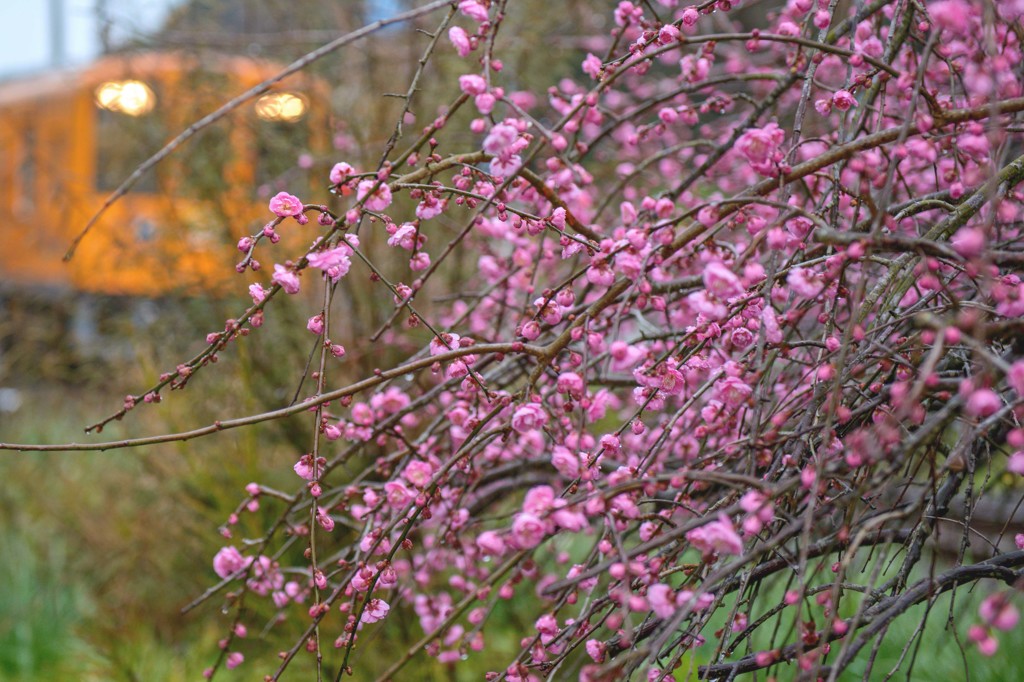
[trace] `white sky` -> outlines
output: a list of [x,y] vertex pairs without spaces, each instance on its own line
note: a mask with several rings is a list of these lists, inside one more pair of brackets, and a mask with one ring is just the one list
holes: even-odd
[[[86,62],[99,53],[97,0],[0,0],[0,78],[30,73],[48,68],[53,62],[50,6],[57,5],[62,8],[66,65]],[[105,0],[106,11],[114,28],[112,35],[114,40],[156,28],[166,16],[167,11],[183,0]]]

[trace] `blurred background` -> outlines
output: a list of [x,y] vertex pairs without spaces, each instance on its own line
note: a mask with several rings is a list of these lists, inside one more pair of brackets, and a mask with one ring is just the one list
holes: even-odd
[[[138,393],[203,347],[205,335],[246,309],[248,279],[235,275],[236,241],[268,220],[267,199],[281,189],[340,211],[345,205],[327,192],[327,171],[343,160],[360,170],[375,169],[404,103],[385,94],[405,92],[419,57],[442,16],[386,29],[371,39],[337,52],[201,133],[151,172],[99,222],[68,264],[61,258],[88,218],[134,169],[182,129],[302,55],[354,28],[420,3],[407,0],[42,0],[0,3],[0,410],[0,441],[34,443],[83,441],[83,427],[117,411],[126,393]],[[215,581],[210,559],[225,542],[218,532],[253,480],[288,491],[295,487],[290,465],[308,448],[309,420],[297,418],[181,444],[103,453],[0,454],[0,680],[198,680],[230,623],[215,600],[184,616],[180,609]],[[312,286],[304,294],[268,311],[265,327],[224,352],[218,365],[190,382],[185,395],[167,391],[160,405],[142,407],[104,429],[102,440],[177,431],[286,405],[299,390],[299,378],[315,342],[304,326],[316,303]],[[582,37],[607,34],[615,1],[564,0],[553,13],[547,0],[511,2],[501,50],[505,91],[543,92],[562,78],[578,75],[582,56],[603,46]],[[364,341],[392,312],[390,296],[378,297],[357,265],[336,298],[344,328],[333,334],[350,352],[335,382],[363,375],[427,343],[414,335],[370,348]],[[427,662],[404,673],[402,680],[475,679],[513,657],[530,624],[505,606],[484,657],[456,670]],[[411,138],[458,94],[454,78],[477,65],[458,59],[444,41],[423,77],[406,129]],[[254,631],[243,648],[250,663],[217,679],[260,679],[292,633],[277,629],[267,638]],[[958,650],[936,644],[947,635],[934,618],[925,638],[935,648],[932,672],[957,679],[963,669]],[[415,619],[393,619],[397,627],[381,629],[370,647],[400,652],[422,634]],[[408,279],[407,263],[392,260],[373,229],[361,233],[367,253],[394,280]],[[443,152],[467,151],[480,142],[464,132],[473,112],[460,111],[445,137]],[[310,234],[291,225],[277,249],[262,256],[266,268],[309,244]],[[275,512],[268,507],[244,516],[234,538],[257,536]],[[910,622],[877,654],[895,662],[915,624]],[[434,280],[436,295],[473,263],[454,262]],[[437,244],[462,228],[453,218],[440,217]],[[367,675],[389,656],[361,656]]]

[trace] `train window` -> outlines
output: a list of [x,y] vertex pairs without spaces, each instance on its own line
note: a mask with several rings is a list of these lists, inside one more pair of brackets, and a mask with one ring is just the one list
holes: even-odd
[[[167,167],[174,177],[169,189],[176,195],[204,199],[217,199],[229,188],[228,173],[237,153],[237,139],[233,139],[232,120],[228,119],[201,130],[193,138],[177,149],[167,162]],[[222,104],[223,94],[238,86],[235,80],[224,74],[209,71],[202,68],[193,68],[180,74],[181,81],[187,88],[175,100],[172,123],[179,131]]]
[[[12,203],[15,166],[16,159],[14,154],[0,154],[0,212],[5,213],[10,212],[13,207]],[[9,121],[0,120],[0,149],[12,150],[17,148],[16,135]]]
[[[167,138],[167,131],[162,119],[154,110],[159,99],[150,87],[136,81],[104,83],[96,91],[97,117],[96,144],[96,187],[102,191],[110,191],[115,189],[141,164],[164,145]],[[135,184],[135,191],[153,193],[157,191],[157,177],[154,170],[150,170]]]
[[32,211],[36,200],[37,180],[38,172],[36,156],[38,136],[37,132],[33,126],[28,125],[22,130],[21,143],[21,153],[17,173],[18,178],[14,209],[16,213],[24,214]]
[[232,160],[234,152],[229,131],[225,129],[207,129],[198,133],[194,139],[190,140],[171,157],[172,167],[180,168],[182,172],[175,179],[173,190],[176,195],[200,198],[216,198],[228,189],[226,171]]
[[257,162],[256,167],[256,187],[266,187],[276,192],[278,182],[286,182],[288,174],[296,169],[301,154],[309,149],[310,133],[305,121],[290,122],[285,120],[264,120],[260,119],[256,129]]

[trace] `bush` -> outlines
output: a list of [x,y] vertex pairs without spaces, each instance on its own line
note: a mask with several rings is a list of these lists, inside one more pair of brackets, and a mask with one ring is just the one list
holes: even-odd
[[[95,449],[183,441],[296,415],[308,417],[308,445],[288,458],[298,482],[288,491],[253,482],[222,530],[227,544],[212,560],[220,580],[205,595],[233,615],[221,652],[208,674],[245,664],[246,634],[278,624],[281,659],[255,661],[278,680],[298,656],[332,679],[365,670],[388,680],[421,655],[459,669],[465,659],[485,658],[491,680],[733,679],[744,672],[833,680],[849,668],[870,676],[874,647],[902,615],[948,617],[959,647],[996,655],[999,631],[1016,627],[1024,536],[1011,537],[1019,498],[982,508],[1006,497],[1002,473],[1024,474],[1021,243],[1020,181],[1024,179],[1019,2],[827,3],[793,0],[784,6],[619,2],[605,29],[568,41],[549,34],[538,46],[554,65],[582,44],[580,71],[534,92],[515,89],[525,79],[501,52],[523,32],[544,30],[516,19],[514,2],[426,3],[406,18],[449,9],[426,35],[393,139],[376,169],[338,161],[329,178],[334,198],[275,195],[270,223],[240,241],[239,272],[253,272],[252,305],[207,338],[207,348],[126,402],[117,419],[193,382],[295,296],[318,301],[306,327],[316,341],[297,400],[278,409],[153,438],[34,449]],[[427,83],[451,101],[416,131],[406,122]],[[458,81],[429,78],[432,61],[445,52],[464,59]],[[966,586],[984,595],[970,611],[931,607]],[[393,628],[409,646],[381,661],[373,636]],[[298,231],[314,244],[302,253],[279,252],[278,235]],[[239,519],[257,511],[271,520],[255,535],[238,531]],[[380,327],[349,323],[369,298]],[[924,665],[920,656],[897,654],[896,666]],[[410,637],[405,620],[415,613],[421,630]]]

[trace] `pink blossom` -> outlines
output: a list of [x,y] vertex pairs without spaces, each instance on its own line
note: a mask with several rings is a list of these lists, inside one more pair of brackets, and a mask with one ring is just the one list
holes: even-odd
[[488,21],[488,10],[476,0],[460,0],[458,7],[459,11],[464,15],[480,23]]
[[551,486],[543,485],[531,488],[526,495],[522,507],[523,511],[535,514],[539,516],[544,514],[553,507],[556,498],[554,490]]
[[505,551],[505,544],[500,535],[494,531],[485,531],[478,536],[476,542],[477,547],[485,554],[491,556],[501,556]]
[[423,271],[429,268],[431,263],[429,254],[422,251],[411,256],[409,263],[410,270],[417,272]]
[[581,376],[574,372],[564,372],[559,375],[557,382],[557,391],[564,393],[575,399],[581,399],[584,393],[584,382]]
[[774,310],[770,305],[763,308],[761,317],[766,339],[769,343],[780,343],[783,337],[777,317]]
[[[361,201],[365,199],[364,205],[366,209],[377,212],[382,211],[392,204],[392,195],[390,187],[386,183],[373,179],[365,179],[360,182],[357,187],[357,199]],[[377,189],[372,189],[377,185]]]
[[762,175],[774,177],[778,174],[777,164],[782,161],[783,156],[780,147],[785,137],[785,132],[775,123],[770,123],[763,128],[755,128],[747,130],[736,142],[736,149],[747,158],[753,169]]
[[355,172],[354,168],[349,164],[345,162],[341,162],[334,165],[331,170],[329,176],[330,182],[334,185],[338,185],[347,181]]
[[602,62],[598,57],[590,53],[588,53],[582,64],[582,71],[595,80],[599,78],[602,68]]
[[374,598],[369,600],[364,609],[360,618],[361,622],[367,624],[378,622],[386,617],[390,610],[390,605],[382,599]]
[[239,652],[231,652],[226,656],[225,663],[225,667],[228,669],[234,669],[241,665],[244,661],[244,655]]
[[[447,206],[447,199],[443,199],[439,198],[433,194],[427,194],[417,206],[416,211],[416,216],[422,220],[430,220],[442,214]],[[421,241],[425,238],[418,236]]]
[[274,590],[280,589],[284,584],[284,578],[277,563],[267,556],[259,555],[253,563],[251,574],[252,578],[245,583],[250,590],[261,596],[266,596]]
[[548,417],[541,406],[535,403],[527,403],[516,410],[513,415],[511,423],[513,429],[520,433],[526,433],[534,429],[542,428],[547,422]]
[[990,389],[983,388],[975,390],[968,396],[965,408],[965,410],[969,415],[980,418],[984,418],[992,415],[999,411],[1003,404],[999,395]]
[[704,266],[703,279],[705,288],[711,293],[720,298],[725,299],[738,295],[745,290],[740,280],[732,271],[720,261],[713,261]]
[[295,294],[299,292],[300,288],[300,281],[298,276],[288,268],[279,264],[275,264],[275,271],[271,278],[274,283],[280,285],[283,290],[288,294]]
[[754,389],[740,378],[729,376],[717,383],[717,393],[726,404],[732,407],[737,407],[745,403],[752,394]]
[[597,663],[601,663],[604,662],[606,653],[606,645],[603,641],[596,639],[591,639],[586,642],[585,648],[588,655],[591,659]]
[[1024,360],[1019,360],[1011,365],[1006,375],[1007,381],[1010,387],[1017,393],[1018,397],[1024,397]]
[[280,192],[271,199],[269,203],[269,208],[271,212],[280,217],[299,216],[302,212],[303,206],[301,201],[293,195],[284,192]]
[[969,628],[968,635],[969,639],[974,642],[978,646],[979,652],[986,656],[990,657],[994,655],[998,648],[998,642],[985,627],[974,625]]
[[804,298],[813,298],[819,294],[823,289],[824,285],[816,273],[809,269],[798,267],[791,269],[787,277],[787,283],[795,293]]
[[466,57],[471,52],[472,48],[471,42],[469,37],[465,30],[460,27],[456,26],[450,29],[448,35],[450,41],[455,48],[460,57]]
[[341,245],[332,249],[312,253],[307,256],[308,264],[323,271],[335,282],[348,273],[351,265],[351,261],[347,254],[351,253],[351,249],[346,245]]
[[434,356],[449,352],[459,347],[460,335],[451,333],[443,333],[438,337],[434,337],[430,342],[429,346],[430,354]]
[[248,289],[254,304],[261,304],[266,298],[267,293],[260,284],[256,283],[250,285]]
[[966,35],[970,30],[971,5],[963,0],[942,0],[929,4],[927,9],[937,26],[955,35]]
[[509,149],[518,138],[519,132],[514,126],[504,123],[499,123],[492,127],[484,141],[483,146],[484,150],[490,154],[501,155],[508,152]]
[[574,478],[579,475],[580,467],[580,458],[570,450],[562,446],[555,446],[552,450],[551,461],[554,468],[565,477],[570,478]]
[[545,644],[549,642],[558,634],[559,629],[556,618],[550,614],[545,614],[536,620],[535,625],[536,630],[541,636],[541,641]]
[[316,520],[321,527],[328,532],[332,532],[335,526],[335,522],[326,509],[322,507],[318,507],[316,513]]
[[414,497],[414,493],[407,488],[404,484],[399,481],[391,481],[385,484],[384,489],[389,505],[398,509],[404,508]]
[[241,554],[234,546],[227,546],[218,551],[213,560],[213,567],[218,576],[222,578],[226,578],[247,566],[252,560],[244,557]]
[[431,479],[433,471],[431,465],[426,462],[415,460],[406,465],[403,471],[403,475],[411,484],[420,489],[424,489],[429,483]]
[[647,597],[652,611],[660,618],[668,618],[675,614],[677,610],[675,602],[675,595],[671,588],[667,585],[662,583],[656,583],[648,588]]
[[1024,450],[1018,450],[1011,454],[1008,459],[1007,468],[1009,472],[1024,476]]
[[314,479],[314,464],[312,456],[308,454],[302,456],[295,464],[293,467],[294,472],[303,479],[310,481]]
[[720,514],[717,520],[690,531],[686,535],[687,540],[695,547],[706,554],[729,554],[740,555],[743,551],[743,545],[742,540],[735,530],[731,522],[727,516]]
[[999,630],[1010,631],[1016,626],[1020,618],[1017,608],[1010,602],[1008,593],[1002,592],[997,592],[987,596],[982,602],[979,608],[979,615],[985,623]]
[[751,490],[744,494],[740,501],[740,505],[743,510],[749,514],[757,518],[764,523],[769,523],[774,517],[774,512],[772,502],[762,493],[755,490]]
[[419,231],[414,224],[410,222],[406,222],[401,224],[388,239],[387,245],[393,247],[400,247],[410,252],[417,247],[419,235]]
[[841,89],[835,92],[832,98],[832,102],[836,109],[842,111],[846,111],[853,107],[855,107],[857,103],[855,98],[849,91]]
[[542,542],[547,533],[547,528],[545,523],[539,517],[530,513],[524,512],[516,515],[513,522],[512,529],[512,536],[515,541],[517,546],[521,549],[529,549],[537,546]]
[[984,231],[975,227],[963,227],[956,232],[950,240],[954,250],[963,257],[969,259],[975,258],[979,256],[984,252],[987,240]]
[[459,84],[461,91],[471,96],[480,95],[487,91],[487,84],[485,80],[482,76],[475,74],[467,74],[459,77]]

